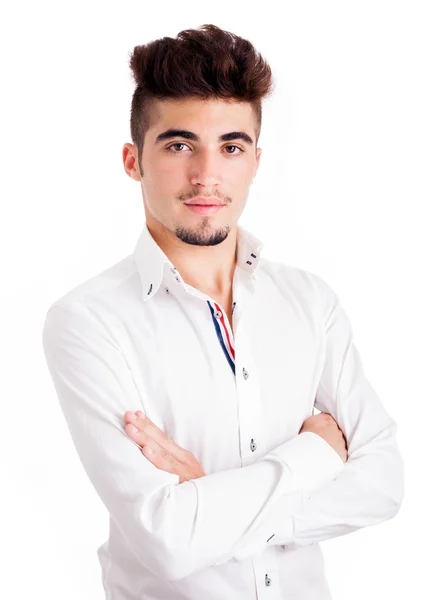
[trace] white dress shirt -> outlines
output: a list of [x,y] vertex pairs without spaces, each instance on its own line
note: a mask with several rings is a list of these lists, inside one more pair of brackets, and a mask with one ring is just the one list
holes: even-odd
[[[110,515],[110,538],[97,548],[107,600],[327,600],[331,598],[324,571],[323,557],[319,542],[388,520],[398,513],[404,494],[403,462],[396,441],[396,422],[389,416],[363,372],[359,355],[353,343],[351,326],[335,292],[320,277],[305,270],[261,258],[262,242],[238,225],[237,262],[233,282],[233,331],[222,305],[185,282],[144,224],[133,254],[68,292],[49,307],[42,333],[44,351],[57,396],[83,467]],[[124,412],[140,410],[184,449],[192,451],[207,475],[179,484],[179,476],[156,468],[124,431]],[[346,436],[349,457],[347,462],[320,436],[312,432],[298,434],[304,420],[313,414],[313,408],[332,415]]]

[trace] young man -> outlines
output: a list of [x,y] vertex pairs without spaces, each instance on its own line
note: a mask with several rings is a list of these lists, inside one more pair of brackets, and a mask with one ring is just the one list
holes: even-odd
[[45,354],[64,415],[84,468],[110,515],[110,537],[98,550],[106,595],[114,600],[173,599],[330,599],[319,542],[388,520],[398,513],[403,497],[403,463],[396,442],[396,426],[365,377],[346,314],[335,292],[318,275],[263,258],[261,241],[237,224],[260,163],[261,102],[272,90],[271,69],[249,42],[211,24],[135,48],[130,63],[137,84],[131,107],[131,143],[123,146],[125,173],[140,183],[146,220],[133,254],[54,301],[47,314],[43,332]]

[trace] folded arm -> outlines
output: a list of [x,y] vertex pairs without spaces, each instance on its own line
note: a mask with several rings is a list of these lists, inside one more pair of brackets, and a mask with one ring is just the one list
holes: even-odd
[[304,494],[309,494],[335,477],[344,467],[344,463],[331,446],[316,434],[308,432],[291,438],[254,465],[212,474],[179,484],[179,476],[156,468],[143,455],[139,446],[127,436],[124,430],[123,415],[128,410],[143,409],[151,419],[151,399],[145,399],[148,406],[143,406],[125,357],[99,318],[80,301],[71,301],[70,305],[54,304],[47,313],[42,335],[44,352],[57,395],[79,457],[90,480],[136,557],[151,571],[164,578],[177,580],[203,568],[227,561],[247,545],[253,551],[261,551],[269,537],[290,518],[294,504]]
[[396,440],[397,424],[387,412],[364,374],[360,356],[353,342],[352,328],[346,313],[332,289],[319,278],[324,305],[326,350],[324,367],[316,395],[315,406],[319,411],[331,414],[347,439],[348,460],[342,472],[335,478],[312,492],[298,496],[292,519],[293,531],[291,535],[291,524],[285,522],[276,536],[287,544],[302,546],[347,534],[364,527],[374,525],[394,517],[401,506],[404,494],[404,465]]

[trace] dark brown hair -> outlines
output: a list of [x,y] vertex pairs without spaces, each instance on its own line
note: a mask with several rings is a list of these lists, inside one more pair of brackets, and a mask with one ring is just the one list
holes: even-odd
[[132,99],[130,123],[131,137],[138,150],[140,171],[143,175],[141,160],[145,134],[149,127],[150,121],[152,99],[180,98],[195,97],[206,99],[229,99],[251,103],[255,114],[257,143],[260,134],[262,115],[261,100],[271,94],[274,88],[271,70],[268,64],[249,41],[210,23],[195,29],[189,29],[179,32],[176,38],[164,37],[143,45],[136,46],[130,54],[129,64],[136,86]]

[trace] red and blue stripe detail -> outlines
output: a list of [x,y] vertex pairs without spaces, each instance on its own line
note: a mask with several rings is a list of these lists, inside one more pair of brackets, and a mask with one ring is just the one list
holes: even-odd
[[[234,375],[235,375],[235,353],[233,335],[231,331],[226,325],[223,312],[217,303],[213,303],[207,300],[214,324],[216,333],[225,356],[231,368]],[[216,311],[221,312],[221,316],[218,320],[215,316]]]

